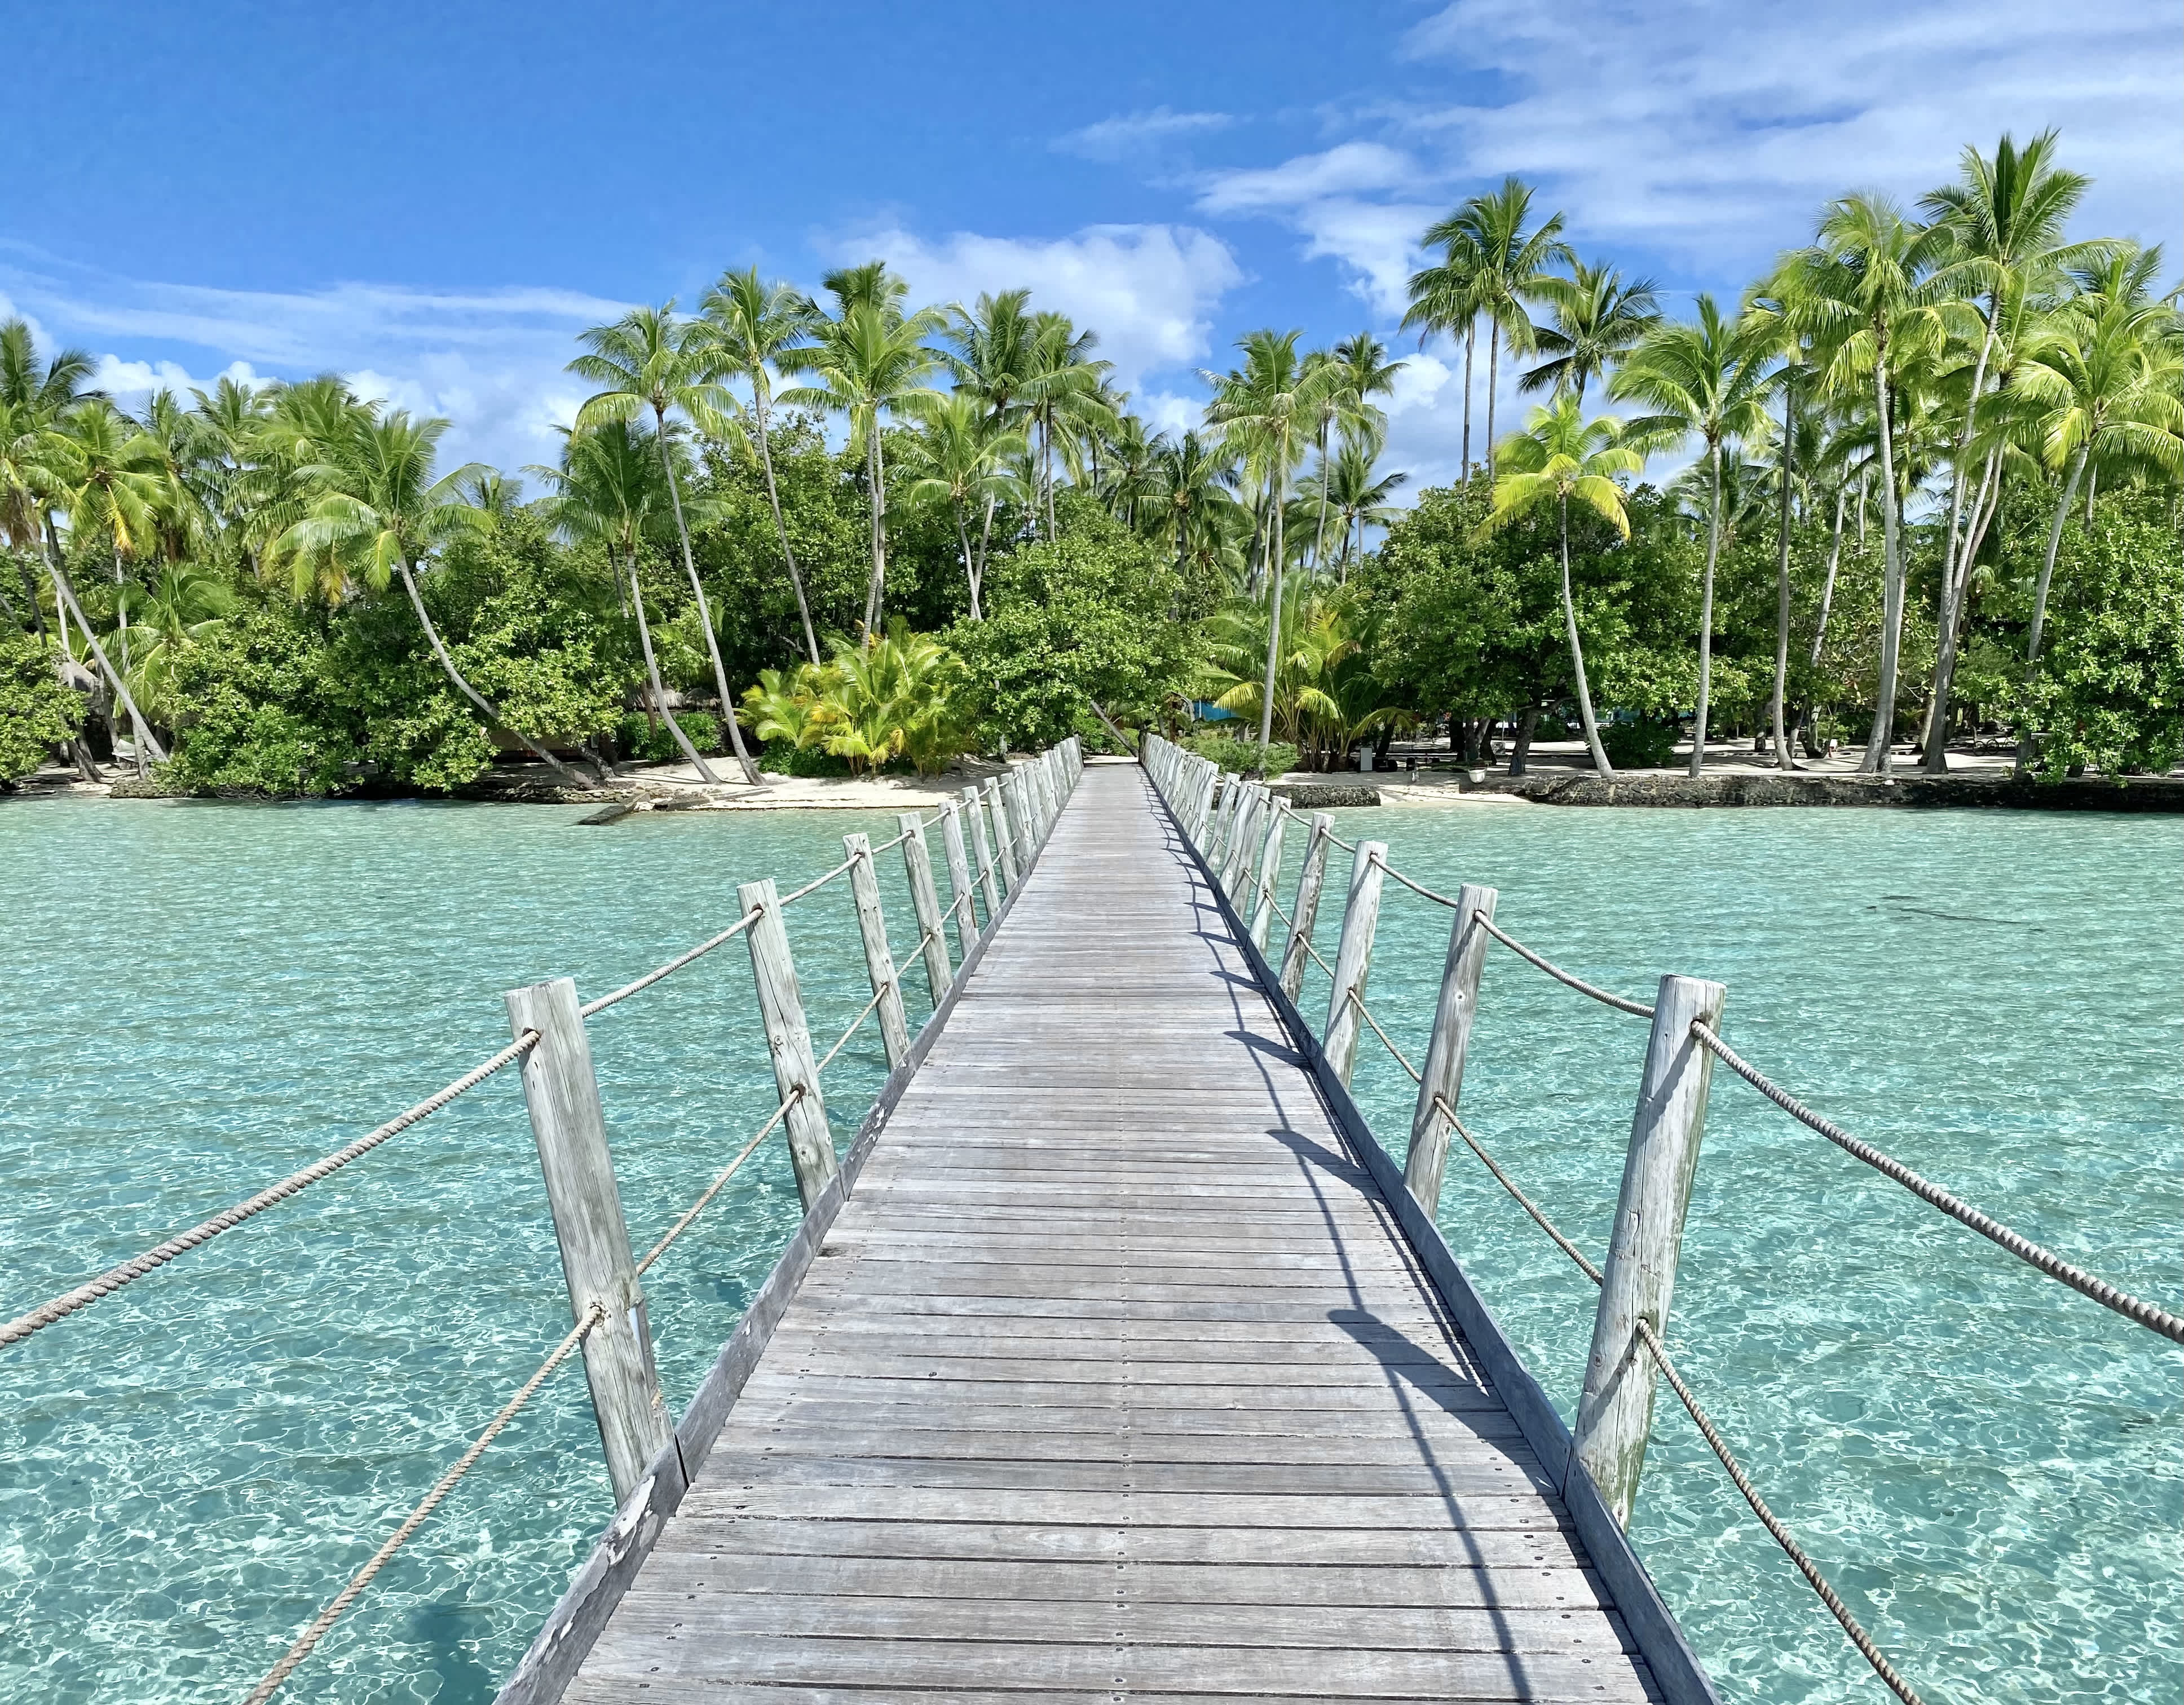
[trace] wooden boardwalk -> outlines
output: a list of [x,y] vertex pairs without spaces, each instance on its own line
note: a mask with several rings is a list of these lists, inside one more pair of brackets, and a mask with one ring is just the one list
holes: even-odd
[[694,1482],[568,1689],[570,1701],[918,1700],[934,1705],[1245,1699],[1630,1701],[1662,1696],[1575,1538],[1561,1501],[1320,1099],[1194,861],[1136,768],[1091,767],[891,1118]]

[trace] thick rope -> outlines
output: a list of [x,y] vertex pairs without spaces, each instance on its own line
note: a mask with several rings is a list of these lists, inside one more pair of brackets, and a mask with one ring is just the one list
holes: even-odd
[[526,1031],[506,1048],[366,1135],[238,1204],[0,1327],[0,1346],[14,1344],[120,1289],[332,1173],[424,1118],[522,1056],[539,1039],[536,1031]]
[[800,887],[778,898],[777,904],[784,907],[817,890],[850,871],[857,861],[852,857]]
[[1505,1190],[1572,1261],[1582,1269],[1596,1285],[1605,1284],[1602,1271],[1557,1227],[1471,1134],[1446,1099],[1436,1093],[1433,1103]]
[[762,914],[755,906],[729,928],[682,955],[608,995],[579,1006],[580,1015],[588,1018],[639,992],[722,945],[751,927]]
[[877,991],[815,1068],[815,1073],[822,1073],[862,1027],[893,986],[892,983],[883,985],[880,990]]
[[1937,1186],[1891,1156],[1854,1137],[1808,1108],[1742,1059],[1703,1022],[1693,1022],[1691,1034],[1732,1071],[1791,1116],[1934,1206],[1983,1235],[2035,1268],[2127,1318],[2175,1342],[2184,1343],[2184,1318],[2143,1301],[2068,1262]]
[[1414,1084],[1423,1083],[1422,1075],[1392,1040],[1373,1016],[1354,986],[1346,990],[1346,999],[1373,1030],[1397,1063],[1407,1074]]
[[1784,1524],[1774,1516],[1672,1363],[1652,1325],[1641,1316],[1635,1320],[1635,1330],[1657,1365],[1756,1516],[1806,1579],[1874,1671],[1906,1705],[1925,1705],[1920,1695],[1897,1671]]
[[1500,929],[1491,920],[1481,913],[1475,915],[1479,924],[1490,936],[1555,979],[1604,1005],[1651,1021],[1654,1015],[1654,1008],[1614,995],[1563,970]]
[[635,1272],[640,1278],[660,1257],[732,1178],[760,1145],[802,1098],[805,1092],[800,1086],[783,1102],[686,1212],[668,1229],[635,1266]]
[[265,1705],[399,1548],[420,1528],[501,1431],[582,1340],[604,1318],[604,1308],[596,1304],[551,1352],[451,1468],[415,1507],[403,1523],[333,1601],[326,1606],[248,1696],[244,1705]]

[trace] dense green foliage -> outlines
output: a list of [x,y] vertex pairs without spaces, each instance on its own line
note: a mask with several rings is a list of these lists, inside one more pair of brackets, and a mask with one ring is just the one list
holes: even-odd
[[[1346,766],[1357,746],[1440,728],[1473,764],[1579,732],[1596,766],[1660,764],[1693,733],[1788,749],[1862,742],[1865,768],[1886,769],[1908,734],[1937,768],[1951,736],[2006,734],[2041,774],[2162,769],[2179,757],[2179,485],[2184,479],[2184,332],[2157,253],[2065,231],[2086,187],[2047,136],[1963,155],[1958,177],[1907,210],[1876,196],[1846,196],[1733,305],[1707,296],[1672,320],[1652,283],[1580,256],[1515,178],[1431,225],[1404,324],[1461,362],[1462,471],[1401,511],[1384,455],[1398,362],[1368,332],[1319,350],[1273,328],[1243,337],[1195,431],[1155,433],[1113,387],[1095,336],[1016,291],[924,307],[878,261],[828,274],[819,295],[729,272],[688,315],[649,307],[584,333],[570,369],[590,387],[554,467],[443,470],[446,426],[359,398],[336,377],[153,398],[133,417],[94,392],[81,351],[42,357],[20,320],[0,326],[0,783],[52,757],[157,766],[187,788],[276,794],[460,788],[503,760],[544,764],[562,785],[593,785],[625,762],[765,759],[803,772],[943,767],[959,753],[1109,737],[1100,719],[1176,728],[1207,698],[1309,769]],[[1544,404],[1504,432],[1493,380],[1504,360]]]

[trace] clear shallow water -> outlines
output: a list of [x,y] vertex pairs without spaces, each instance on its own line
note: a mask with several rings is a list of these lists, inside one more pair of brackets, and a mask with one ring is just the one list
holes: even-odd
[[[737,880],[816,873],[852,828],[892,835],[892,821],[831,813],[653,817],[600,831],[570,827],[577,811],[402,805],[253,808],[42,802],[0,809],[0,1304],[12,1313],[351,1138],[505,1042],[501,989],[557,973],[599,994],[731,917]],[[247,1690],[566,1328],[566,1309],[517,1078],[506,1073],[332,1179],[0,1358],[0,1700],[229,1701]],[[1434,886],[1493,882],[1504,926],[1586,976],[1641,995],[1664,968],[1726,981],[1730,1040],[1841,1122],[2132,1290],[2173,1299],[2183,1212],[2184,831],[2165,820],[1883,812],[1452,810],[1340,813]],[[1718,1074],[1670,1341],[1772,1501],[1936,1704],[2178,1697],[2184,1359],[1953,1226]],[[610,1510],[580,1373],[557,1376],[290,1685],[299,1700],[487,1700]],[[1728,1697],[1791,1702],[1885,1697],[1672,1406],[1662,1407],[1635,1529],[1648,1562]],[[1574,1235],[1598,1249],[1610,1219],[1645,1031],[1494,950],[1463,1101],[1468,1121]],[[735,944],[596,1021],[593,1039],[634,1239],[649,1243],[773,1105]],[[647,1280],[670,1400],[685,1401],[795,1220],[796,1194],[772,1142]],[[1591,1290],[1459,1147],[1441,1215],[1455,1247],[1567,1414],[1590,1328]],[[1447,920],[1390,885],[1373,978],[1373,1007],[1414,1058],[1424,1044]],[[848,899],[838,884],[791,911],[789,930],[822,1050],[866,998]],[[877,1037],[860,1037],[828,1073],[830,1106],[844,1136],[883,1076]],[[1357,1088],[1398,1147],[1411,1090],[1368,1036]],[[882,859],[899,960],[912,935],[897,865]]]

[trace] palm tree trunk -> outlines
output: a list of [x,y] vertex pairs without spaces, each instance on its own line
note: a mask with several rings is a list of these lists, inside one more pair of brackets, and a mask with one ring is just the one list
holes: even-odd
[[1884,335],[1877,340],[1875,379],[1880,475],[1884,558],[1884,610],[1879,673],[1874,722],[1859,770],[1865,773],[1886,773],[1891,769],[1893,723],[1899,665],[1904,588],[1894,462],[1893,432],[1886,377],[1886,345]]
[[1486,402],[1486,430],[1485,466],[1490,488],[1494,480],[1496,472],[1496,449],[1495,437],[1496,431],[1496,390],[1498,382],[1499,320],[1490,316],[1490,355],[1489,387]]
[[1599,735],[1591,701],[1579,632],[1575,618],[1570,574],[1568,533],[1568,496],[1566,491],[1561,496],[1561,598],[1582,726],[1596,774],[1606,780],[1614,775]]
[[1794,410],[1794,376],[1785,382],[1784,438],[1780,458],[1780,498],[1778,519],[1778,616],[1776,654],[1771,708],[1772,733],[1777,766],[1788,771],[1797,768],[1786,730],[1786,703],[1791,612],[1791,543]]
[[450,683],[484,715],[490,726],[511,733],[532,755],[546,766],[566,785],[583,788],[588,783],[530,736],[511,727],[501,713],[471,685],[455,665],[426,608],[414,576],[412,565],[405,558],[398,562],[397,569],[415,615],[436,657]]
[[710,786],[719,780],[696,749],[668,707],[643,603],[633,551],[629,563],[631,590],[634,595],[635,615],[651,694],[659,716],[664,720],[677,746],[694,765],[702,780]]
[[[1259,738],[1262,762],[1271,739],[1278,663],[1279,658],[1283,579],[1282,519],[1279,493],[1272,505],[1269,587],[1269,619],[1268,655],[1263,683],[1262,715]],[[1270,478],[1269,491],[1274,488]]]
[[1462,451],[1462,482],[1468,485],[1471,474],[1471,421],[1474,379],[1473,368],[1475,340],[1476,316],[1475,313],[1467,323],[1464,339]]
[[656,437],[671,492],[671,499],[683,562],[697,606],[720,700],[722,719],[733,753],[749,785],[761,785],[760,773],[743,744],[733,694],[730,690],[706,599],[694,566],[694,560],[665,427],[664,410],[655,407]]
[[1817,670],[1822,655],[1838,567],[1848,494],[1847,486],[1838,487],[1830,549],[1826,562],[1821,599],[1808,665]]
[[974,621],[983,621],[980,607],[979,573],[972,554],[967,524],[960,502],[953,505],[959,536],[959,543],[966,571],[970,599],[970,617]]
[[[2035,593],[2034,605],[2029,630],[2025,677],[2028,688],[2035,676],[2044,624],[2045,612],[2062,534],[2087,460],[2086,449],[2081,447],[2072,460],[2063,492],[2056,507]],[[2021,732],[2017,766],[2020,772],[2030,767],[2035,748],[2035,733],[2028,720]]]
[[1313,572],[1316,577],[1323,573],[1323,554],[1328,504],[1328,487],[1330,476],[1328,463],[1328,427],[1323,421],[1319,427],[1318,445],[1320,485],[1313,554]]
[[982,529],[977,556],[976,578],[982,587],[983,571],[989,557],[992,525],[996,504],[996,495],[990,490],[987,493],[982,523]]
[[1966,528],[1961,549],[1956,548],[1954,504],[1951,521],[1951,550],[1945,562],[1937,627],[1937,653],[1924,746],[1923,769],[1932,774],[1947,774],[1947,723],[1964,594],[1969,584],[1973,533],[1987,499],[1998,462],[1998,454],[1990,454],[1970,510],[1965,516]]
[[1055,482],[1053,474],[1053,426],[1050,408],[1042,423],[1042,474],[1047,538],[1050,543],[1053,542],[1057,533],[1055,510]]
[[1710,696],[1711,638],[1714,587],[1720,532],[1721,482],[1719,441],[1710,441],[1708,454],[1711,490],[1708,549],[1702,578],[1698,694],[1694,722],[1693,748],[1688,773],[1696,778],[1703,771]]
[[878,416],[875,411],[868,445],[868,467],[872,489],[872,569],[868,588],[864,638],[867,645],[876,638],[883,608],[886,566],[884,465]]
[[816,665],[821,662],[805,583],[788,538],[770,454],[767,410],[757,375],[754,375],[754,404],[761,462],[770,507],[798,605],[810,661]]
[[49,556],[47,565],[58,602],[74,617],[110,689],[129,717],[139,776],[146,773],[146,752],[156,761],[164,762],[169,755],[150,729],[120,673],[112,664],[85,616],[66,576],[57,560]]

